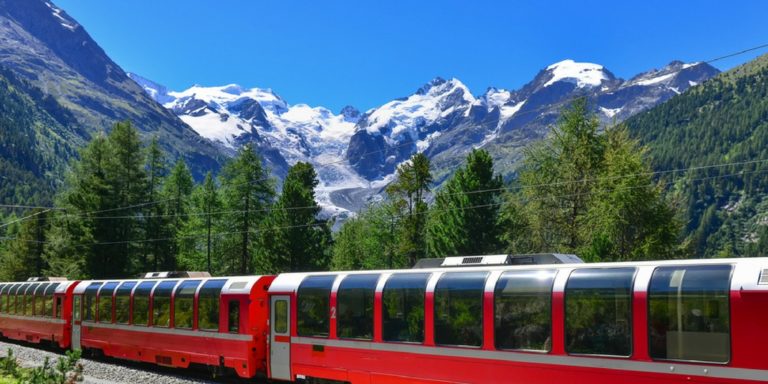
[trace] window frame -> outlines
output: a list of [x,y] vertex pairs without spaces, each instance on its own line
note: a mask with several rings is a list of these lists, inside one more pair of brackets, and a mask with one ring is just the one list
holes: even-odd
[[[120,281],[107,281],[98,289],[97,300],[98,311],[97,322],[102,323],[112,323],[114,320],[114,316],[113,316],[115,308],[114,294],[116,290],[120,285]],[[109,315],[110,321],[106,322],[102,320],[102,308],[103,292],[106,287],[114,285],[111,289],[109,297],[110,305],[110,311]]]
[[[82,321],[86,322],[93,322],[95,323],[98,317],[98,312],[99,308],[98,303],[98,293],[101,288],[105,283],[102,281],[94,281],[89,284],[85,289],[82,294]],[[88,312],[87,310],[89,306],[86,302],[88,297],[91,296],[92,291],[92,312],[89,319],[86,315]]]
[[[601,357],[621,359],[631,359],[634,355],[635,350],[634,335],[634,305],[635,301],[634,296],[634,290],[639,268],[636,266],[617,266],[615,267],[596,267],[574,268],[569,273],[563,289],[563,332],[564,350],[566,356],[593,357]],[[568,321],[567,301],[568,293],[568,286],[572,276],[577,271],[594,270],[592,271],[609,270],[623,270],[621,269],[634,270],[630,281],[629,292],[629,309],[628,313],[629,339],[630,346],[628,355],[599,354],[575,352],[568,351],[567,337]]]
[[[389,343],[400,343],[418,345],[423,345],[426,341],[426,327],[427,329],[426,319],[427,301],[426,303],[427,291],[431,279],[434,273],[428,272],[418,272],[416,273],[394,273],[388,276],[382,288],[381,297],[381,312],[380,316],[382,331],[382,342]],[[422,309],[421,333],[421,337],[419,341],[406,340],[390,340],[386,338],[386,326],[384,317],[386,312],[386,305],[385,296],[388,289],[388,284],[402,277],[406,280],[411,279],[416,280],[416,277],[424,279],[424,286],[419,288],[422,295],[422,301],[421,305]],[[406,289],[412,289],[416,291],[417,287],[402,288],[400,287],[395,288],[389,287],[389,290],[396,290],[400,292]]]
[[[128,325],[132,324],[132,310],[133,302],[132,298],[133,294],[133,290],[137,287],[140,281],[138,280],[130,280],[126,281],[122,281],[118,286],[115,291],[113,295],[114,299],[114,323],[117,324]],[[125,322],[119,321],[118,310],[118,298],[127,296],[128,300],[128,307],[126,310],[128,316]],[[121,293],[125,293],[127,290],[127,295],[121,295]]]
[[[173,305],[172,303],[173,318],[172,327],[175,329],[192,330],[196,330],[196,311],[197,301],[196,299],[198,291],[202,285],[204,280],[200,279],[194,279],[190,280],[181,280],[174,289],[173,296]],[[179,304],[179,296],[181,290],[186,286],[192,285],[194,283],[194,290],[189,298],[186,293],[180,299],[191,299],[192,305],[190,319],[190,327],[178,327],[177,305]]]
[[[331,332],[332,328],[331,324],[335,319],[337,310],[332,304],[331,298],[334,294],[333,289],[339,275],[309,275],[303,279],[297,288],[296,293],[296,323],[297,335],[301,337],[309,337],[321,339],[331,339]],[[318,332],[313,332],[313,334],[306,334],[302,333],[301,322],[303,312],[301,306],[301,298],[300,291],[302,290],[302,286],[310,280],[318,280],[316,281],[330,280],[330,283],[327,288],[328,292],[327,297],[327,310],[324,317],[327,319],[327,332],[324,336]],[[308,289],[326,289],[325,286],[319,287],[315,286]]]
[[[372,273],[364,273],[362,274],[350,274],[345,276],[340,282],[336,294],[336,331],[338,339],[368,341],[372,341],[374,337],[376,317],[375,315],[376,299],[376,290],[382,274]],[[341,336],[342,318],[341,304],[340,300],[342,292],[346,295],[348,291],[359,290],[366,290],[370,289],[371,296],[370,307],[370,337],[350,336]],[[367,286],[363,287],[362,285],[369,284],[371,281],[365,278],[373,278],[373,283],[372,287]],[[357,286],[349,287],[344,287],[345,283],[350,284],[354,284]]]
[[[173,298],[174,292],[179,283],[180,280],[162,280],[154,287],[151,293],[150,307],[152,315],[151,324],[152,327],[166,328],[170,328],[173,323]],[[157,323],[158,314],[157,313],[156,299],[158,298],[157,294],[161,294],[163,299],[168,299],[168,325],[161,325]],[[165,295],[165,289],[169,284],[170,286],[167,297]]]
[[[228,281],[227,279],[217,279],[213,278],[205,281],[199,285],[195,293],[193,311],[195,306],[197,309],[194,323],[196,322],[197,326],[197,330],[205,332],[219,332],[221,328],[222,293],[224,288]],[[200,300],[204,289],[217,289],[218,293],[216,294],[215,299],[217,309],[216,313],[217,317],[216,322],[216,328],[203,328],[200,321],[203,315],[200,309]],[[210,284],[216,285],[213,288],[209,287],[205,287]]]
[[[433,331],[433,339],[435,346],[442,347],[456,348],[473,349],[482,349],[485,342],[485,288],[491,275],[490,271],[484,270],[468,271],[444,272],[439,276],[432,293],[433,301],[432,305],[433,315],[432,329]],[[480,341],[478,345],[458,344],[439,343],[437,326],[438,318],[438,288],[441,282],[450,277],[460,275],[471,275],[473,274],[478,275],[483,274],[484,276],[480,291],[480,309],[479,313],[480,335]],[[425,314],[425,322],[426,320],[426,312]]]
[[[551,354],[554,340],[553,334],[555,325],[554,320],[554,290],[555,282],[560,272],[558,268],[541,268],[543,269],[507,270],[503,271],[499,275],[494,284],[493,297],[493,304],[491,309],[493,316],[493,345],[495,350],[502,351],[524,352],[542,354]],[[546,272],[551,274],[551,283],[548,290],[549,296],[549,324],[550,326],[548,335],[550,340],[549,348],[545,350],[521,348],[504,348],[500,347],[497,338],[498,336],[496,319],[497,311],[497,291],[499,287],[499,283],[502,282],[506,274],[521,273],[538,273]]]
[[707,364],[717,366],[725,366],[730,364],[733,359],[733,315],[731,299],[731,288],[736,267],[732,264],[707,264],[707,266],[729,266],[730,268],[727,286],[726,297],[726,305],[728,313],[728,335],[729,339],[728,358],[726,362],[718,362],[698,360],[682,359],[665,359],[654,357],[651,350],[652,336],[650,331],[651,325],[651,285],[654,275],[659,269],[672,268],[693,268],[703,266],[701,265],[662,265],[654,267],[648,282],[646,293],[646,305],[647,323],[645,328],[647,335],[647,349],[649,358],[653,361],[658,362],[677,362],[703,364]]
[[[131,293],[130,325],[135,326],[148,327],[151,323],[151,316],[152,310],[151,303],[152,291],[159,282],[155,280],[144,280],[138,282]],[[135,302],[136,296],[141,293],[140,299],[146,298],[146,322],[141,324],[136,324],[135,317],[136,309]],[[148,289],[142,287],[150,286]],[[146,291],[146,296],[142,293]]]

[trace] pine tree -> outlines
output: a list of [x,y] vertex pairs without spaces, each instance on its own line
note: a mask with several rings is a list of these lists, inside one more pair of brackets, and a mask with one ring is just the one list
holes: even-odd
[[428,208],[425,198],[432,182],[432,176],[430,170],[430,160],[422,153],[417,153],[407,162],[397,167],[397,180],[388,186],[387,193],[403,216],[399,228],[400,248],[399,252],[404,255],[411,265],[420,259],[426,256],[426,227]]
[[[188,212],[189,198],[192,192],[194,185],[194,181],[190,172],[183,159],[178,159],[170,174],[163,184],[163,193],[166,209],[165,214],[168,219],[168,231],[171,237],[178,235],[188,218]],[[176,267],[176,258],[179,251],[178,246],[176,241],[171,241],[168,254],[164,257],[160,259],[160,267],[164,270],[174,270]]]
[[11,225],[7,233],[10,239],[0,254],[3,268],[0,268],[0,280],[5,281],[22,281],[33,276],[42,276],[48,268],[44,255],[44,245],[47,240],[47,232],[50,226],[48,221],[50,214],[48,210],[36,209],[20,219],[11,218],[9,223],[17,222]]
[[[159,237],[164,237],[168,236],[167,220],[164,215],[165,201],[159,201],[161,196],[163,181],[167,174],[167,169],[165,161],[165,155],[160,147],[157,136],[153,136],[147,151],[145,168],[147,173],[147,196],[149,204],[146,205],[144,212],[146,218],[145,225],[145,233],[150,234],[154,234]],[[165,258],[169,253],[168,242],[154,241],[144,243],[141,265],[145,270],[151,267],[155,271],[160,270],[160,260]]]
[[261,227],[257,262],[261,273],[275,273],[291,271],[323,270],[328,267],[330,257],[329,248],[331,241],[330,229],[327,223],[316,218],[321,209],[315,199],[314,190],[318,183],[317,174],[310,163],[299,162],[290,168],[284,181],[281,193],[268,218]]
[[331,266],[332,270],[344,270],[408,268],[412,266],[403,253],[399,253],[397,228],[399,224],[400,216],[399,210],[392,203],[381,203],[369,207],[355,217],[346,221],[335,236]]
[[502,187],[501,177],[493,173],[493,160],[487,151],[474,149],[467,157],[467,166],[458,169],[436,196],[428,227],[428,243],[430,255],[438,256],[461,255],[478,255],[496,253],[501,251],[502,246],[499,240],[499,229],[497,225]]
[[231,161],[225,165],[220,176],[226,210],[232,212],[225,217],[226,229],[234,235],[227,238],[227,242],[224,250],[224,256],[228,263],[227,272],[245,274],[250,270],[255,243],[255,236],[261,223],[267,215],[268,209],[273,203],[275,192],[271,179],[269,178],[253,145],[249,143],[242,147]]
[[179,251],[178,255],[180,266],[189,270],[205,270],[213,274],[223,270],[219,259],[212,259],[216,247],[220,245],[220,237],[216,233],[221,226],[222,204],[218,189],[211,173],[207,173],[203,183],[195,188],[190,198],[191,211],[194,211],[183,224],[178,236]]
[[55,215],[52,233],[45,252],[52,271],[75,277],[105,278],[123,276],[136,272],[140,265],[145,224],[141,219],[141,212],[147,201],[147,179],[143,164],[143,153],[137,132],[128,121],[116,124],[108,136],[97,136],[81,152],[80,160],[74,163],[66,184],[57,197],[57,206],[65,208],[67,212]]
[[599,175],[604,166],[605,138],[598,134],[599,122],[595,116],[589,113],[586,99],[580,98],[563,111],[559,121],[548,138],[534,145],[526,150],[524,164],[520,176],[524,204],[529,213],[534,247],[542,251],[574,252],[585,241],[583,237],[584,220],[590,201],[595,178]]

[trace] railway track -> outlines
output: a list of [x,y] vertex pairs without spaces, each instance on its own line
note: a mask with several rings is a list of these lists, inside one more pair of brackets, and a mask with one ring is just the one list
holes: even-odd
[[[267,380],[245,380],[235,377],[225,376],[214,379],[211,373],[204,368],[194,369],[180,369],[163,367],[151,364],[133,362],[104,357],[83,356],[80,360],[84,368],[84,384],[152,384],[156,383],[169,384],[216,384],[267,383]],[[30,367],[42,365],[47,356],[52,362],[65,354],[62,350],[23,343],[6,339],[0,339],[0,356],[6,356],[9,348],[22,366]]]

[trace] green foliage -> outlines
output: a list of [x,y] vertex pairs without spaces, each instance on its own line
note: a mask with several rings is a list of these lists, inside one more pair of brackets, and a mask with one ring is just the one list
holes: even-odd
[[636,115],[625,123],[631,134],[649,148],[652,169],[658,171],[693,168],[685,172],[663,173],[659,179],[668,185],[666,193],[679,201],[682,208],[687,256],[704,257],[765,255],[760,249],[761,234],[768,208],[763,204],[768,186],[768,148],[765,144],[768,140],[768,56],[763,56],[751,62],[722,74],[647,112]]
[[55,364],[51,364],[50,359],[46,357],[42,366],[31,368],[24,368],[20,367],[11,349],[8,349],[8,355],[4,357],[0,357],[0,380],[4,377],[13,380],[8,382],[24,384],[72,384],[83,381],[83,366],[78,363],[80,356],[80,351],[67,351],[66,356],[59,358]]
[[410,268],[409,261],[405,255],[399,252],[398,237],[400,221],[399,211],[390,203],[382,203],[369,207],[355,217],[347,220],[335,236],[331,266],[332,270],[363,270],[393,268]]
[[430,171],[430,161],[422,152],[413,155],[409,161],[399,166],[397,170],[397,179],[387,187],[387,194],[402,217],[399,227],[400,231],[398,238],[400,248],[398,252],[404,255],[411,266],[419,259],[426,256],[426,229],[428,206],[425,200],[425,194],[429,191],[429,187],[433,180]]
[[315,199],[314,190],[318,183],[316,172],[310,163],[299,162],[290,168],[284,181],[281,193],[269,216],[260,227],[259,245],[256,258],[258,270],[263,273],[277,273],[291,271],[325,270],[328,266],[330,257],[331,234],[329,224],[316,219],[321,209]]
[[234,235],[226,237],[222,252],[222,256],[224,260],[224,270],[229,273],[247,274],[254,269],[252,265],[253,260],[251,256],[256,253],[257,233],[273,202],[275,193],[272,181],[268,176],[252,144],[247,144],[241,148],[235,158],[225,165],[220,176],[225,209],[230,212],[224,216],[223,228]]
[[9,223],[19,220],[17,229],[12,227],[8,234],[11,239],[0,252],[0,257],[3,267],[0,271],[0,281],[23,281],[32,276],[40,276],[47,267],[43,254],[47,231],[49,230],[49,210],[34,209],[26,217],[19,219],[11,218]]
[[632,140],[623,128],[608,129],[603,135],[598,132],[599,123],[588,111],[585,100],[578,100],[570,108],[566,109],[551,136],[528,150],[516,193],[508,195],[499,221],[503,227],[501,237],[507,244],[508,250],[520,252],[573,252],[591,261],[658,259],[674,257],[679,229],[674,210],[664,199],[652,180],[650,171],[643,158],[645,149]]
[[457,170],[436,195],[434,204],[429,216],[428,233],[427,239],[430,256],[475,255],[498,253],[502,249],[498,224],[499,204],[503,184],[500,175],[494,175],[493,161],[487,151],[474,149],[467,157],[467,165]]
[[218,257],[212,257],[221,246],[220,236],[215,236],[215,232],[221,225],[221,221],[223,204],[215,181],[210,171],[206,176],[203,184],[196,187],[193,192],[190,199],[191,211],[196,213],[189,216],[179,231],[178,238],[179,253],[178,257],[180,268],[188,270],[203,270],[213,273],[223,270],[222,259]]

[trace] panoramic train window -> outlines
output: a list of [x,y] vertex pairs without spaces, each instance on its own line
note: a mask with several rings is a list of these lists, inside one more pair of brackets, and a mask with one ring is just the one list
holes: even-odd
[[61,317],[63,318],[62,306],[63,304],[63,297],[59,296],[55,298],[55,305],[53,309],[53,317],[55,318],[59,318],[59,314],[61,313]]
[[153,325],[159,327],[170,327],[171,297],[173,290],[177,283],[177,281],[162,281],[154,291],[152,296],[153,304]]
[[624,356],[630,356],[632,352],[632,287],[635,268],[612,268],[610,269],[577,269],[570,274],[565,290],[565,332],[566,352],[574,354],[590,354]]
[[29,283],[20,285],[16,292],[15,297],[15,306],[14,313],[18,315],[24,315],[24,294],[30,284]]
[[45,297],[44,310],[45,316],[50,317],[55,317],[53,311],[54,298],[54,294],[56,289],[60,283],[51,283],[45,292]]
[[83,321],[94,321],[96,317],[97,303],[96,299],[98,290],[102,284],[101,282],[93,282],[86,288],[83,297]]
[[25,293],[24,302],[25,302],[24,307],[24,316],[32,316],[34,312],[34,293],[40,283],[36,283],[29,286]]
[[426,285],[430,275],[426,273],[410,273],[406,274],[394,274],[388,278],[383,289],[382,302],[382,319],[383,337],[384,341],[403,342],[416,342],[420,343],[424,341],[424,314]]
[[336,276],[309,276],[303,280],[299,287],[297,294],[297,318],[298,336],[328,337],[330,332],[330,293]]
[[497,349],[506,349],[547,351],[551,350],[551,299],[553,282],[556,274],[556,270],[530,270],[528,271],[511,271],[503,273],[496,284],[494,297],[495,307],[494,313],[495,319],[495,344]]
[[147,326],[149,322],[149,302],[152,289],[156,283],[155,281],[146,281],[139,283],[133,294],[132,319],[132,325],[139,326]]
[[127,281],[120,285],[115,295],[115,322],[121,324],[128,324],[130,317],[130,297],[132,289],[136,286],[136,281]]
[[343,338],[363,339],[370,340],[373,338],[374,317],[374,297],[379,275],[369,274],[364,275],[351,275],[346,277],[340,284],[337,294],[337,329],[338,337]]
[[8,305],[12,284],[6,284],[0,291],[0,313],[8,313]]
[[219,331],[220,297],[221,291],[227,280],[209,280],[204,284],[200,290],[198,300],[198,326],[199,330],[214,331]]
[[239,325],[240,319],[240,302],[237,300],[230,300],[228,304],[228,333],[239,333],[240,323]]
[[483,295],[487,272],[450,272],[443,275],[438,281],[434,292],[435,304],[435,318],[434,323],[435,343],[441,345],[467,346],[478,347],[482,345],[483,325]]
[[730,360],[730,337],[729,304],[730,280],[732,267],[728,265],[708,265],[700,266],[659,267],[654,271],[649,288],[649,324],[650,354],[653,359],[699,361],[706,362],[725,363]]
[[51,283],[44,283],[39,286],[35,292],[35,316],[41,317],[45,315],[45,291]]
[[184,281],[176,288],[174,302],[174,324],[175,328],[179,328],[192,329],[193,325],[194,297],[197,288],[200,283],[200,280],[187,280],[189,281]]
[[108,323],[112,322],[113,297],[114,289],[118,286],[119,282],[108,282],[102,286],[99,292],[98,304],[99,308],[98,315],[98,322]]

